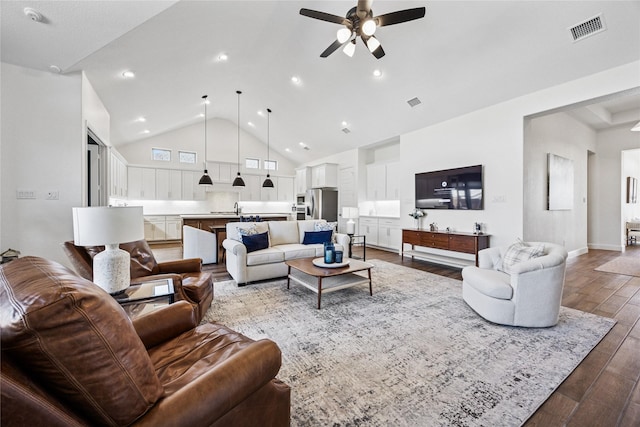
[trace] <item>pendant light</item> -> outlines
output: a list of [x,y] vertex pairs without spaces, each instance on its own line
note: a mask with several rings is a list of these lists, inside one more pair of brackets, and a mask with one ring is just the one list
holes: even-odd
[[207,108],[207,100],[208,94],[201,97],[204,101],[204,174],[200,179],[198,184],[204,186],[212,186],[213,184],[212,180],[208,173],[206,161],[207,161],[207,112],[206,114]]
[[[268,120],[267,135],[268,150],[267,159],[267,164],[270,164],[269,160],[270,160],[269,156],[270,150],[270,115],[272,111],[271,109],[267,108],[268,116],[267,115]],[[268,170],[267,171],[267,176],[264,182],[263,183],[262,187],[267,188],[274,188],[274,184],[270,177]]]
[[238,95],[238,122],[237,120],[238,134],[237,136],[238,140],[237,144],[238,158],[238,162],[237,164],[238,168],[237,175],[232,184],[232,186],[236,187],[240,186],[241,187],[245,187],[245,183],[241,176],[240,169],[240,96],[242,92],[238,90],[236,92]]

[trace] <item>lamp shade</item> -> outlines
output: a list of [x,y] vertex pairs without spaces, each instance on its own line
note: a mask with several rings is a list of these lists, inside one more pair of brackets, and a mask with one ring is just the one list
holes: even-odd
[[72,208],[73,212],[74,243],[79,246],[85,246],[118,244],[140,240],[144,238],[144,231],[143,208],[141,207],[80,207]]

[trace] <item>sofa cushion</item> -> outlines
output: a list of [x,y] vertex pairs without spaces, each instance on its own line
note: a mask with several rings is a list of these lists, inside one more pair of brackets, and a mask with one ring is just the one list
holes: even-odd
[[302,243],[306,245],[311,244],[321,244],[331,242],[332,240],[333,230],[326,230],[324,231],[305,231],[303,241]]
[[297,243],[292,244],[280,245],[276,247],[284,253],[284,259],[287,260],[300,258],[313,257],[317,255],[316,247],[323,247],[323,245],[305,245]]
[[528,245],[518,238],[518,241],[507,248],[502,258],[502,264],[499,269],[500,270],[508,274],[512,274],[512,268],[517,264],[544,255],[544,245],[540,244],[532,245]]
[[143,344],[129,319],[118,303],[103,290],[89,281],[79,277],[66,268],[54,262],[35,257],[24,257],[6,264],[0,268],[0,297],[2,351],[10,353],[20,364],[22,368],[48,385],[49,391],[84,414],[92,425],[129,425],[148,410],[162,396],[163,390]]
[[483,294],[494,298],[508,300],[512,299],[513,295],[513,289],[510,284],[510,276],[502,272],[490,269],[468,268],[463,269],[463,278],[465,282]]
[[271,247],[264,249],[253,252],[247,254],[247,266],[269,264],[273,263],[284,262],[285,258],[284,252],[277,247]]
[[242,242],[246,247],[247,253],[254,252],[258,250],[265,249],[269,247],[269,240],[268,231],[263,233],[256,234],[250,235],[242,235]]
[[272,221],[268,223],[269,227],[271,246],[276,246],[284,244],[299,243],[299,235],[297,223],[294,221]]
[[263,233],[268,231],[268,224],[265,222],[255,223],[251,223],[248,222],[244,223],[228,223],[226,228],[227,234],[227,238],[242,242],[242,235],[249,235]]

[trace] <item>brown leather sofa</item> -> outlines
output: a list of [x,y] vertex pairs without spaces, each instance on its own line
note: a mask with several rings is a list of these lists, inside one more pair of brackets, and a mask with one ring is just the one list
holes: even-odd
[[[131,283],[134,284],[150,280],[165,278],[172,278],[176,295],[176,300],[185,300],[193,305],[196,311],[197,319],[201,320],[212,303],[213,297],[213,282],[210,273],[202,272],[202,260],[198,258],[185,259],[158,263],[145,239],[133,242],[120,244],[119,247],[131,254]],[[73,241],[67,241],[62,245],[74,268],[79,275],[88,280],[93,280],[93,257],[98,253],[104,250],[104,246],[96,246],[86,247],[74,245]]]
[[37,257],[23,257],[0,266],[1,387],[1,418],[3,426],[128,426],[287,426],[290,419],[290,387],[275,378],[281,364],[281,353],[276,344],[269,340],[254,341],[219,324],[207,323],[198,326],[194,311],[188,303],[181,301],[131,321],[113,298],[96,285],[78,276],[60,264]]

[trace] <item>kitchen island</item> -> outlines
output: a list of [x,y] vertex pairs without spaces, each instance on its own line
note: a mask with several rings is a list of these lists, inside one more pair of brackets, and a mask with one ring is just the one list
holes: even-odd
[[[215,212],[208,214],[186,214],[180,215],[184,225],[215,234],[214,253],[215,264],[224,260],[224,255],[222,245],[223,240],[226,238],[226,224],[232,222],[239,222],[242,217],[259,217],[263,220],[267,221],[285,221],[291,218],[290,214],[284,213],[266,213],[262,214],[258,213],[245,213],[237,214],[233,212]],[[188,243],[185,247],[184,234],[183,232],[183,249],[186,254],[190,254],[193,244]]]

